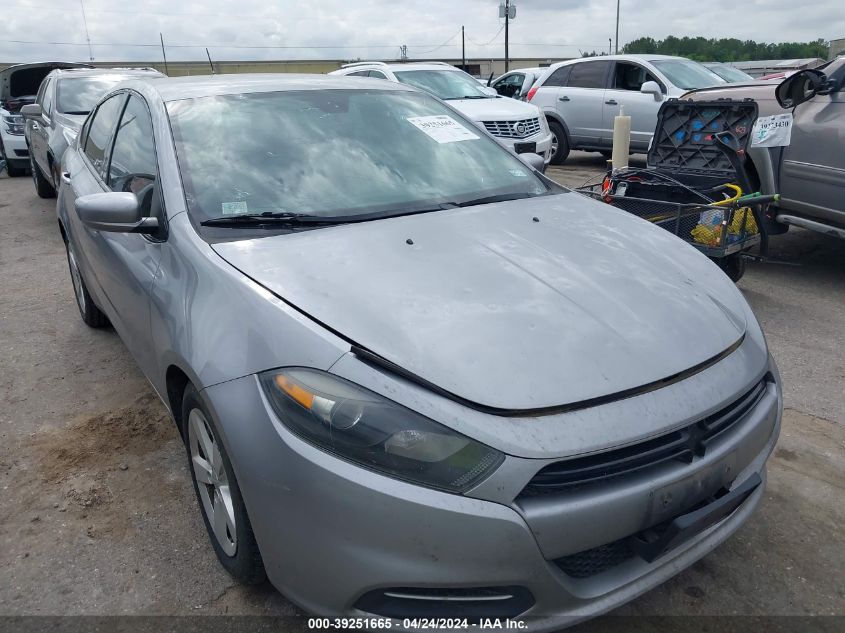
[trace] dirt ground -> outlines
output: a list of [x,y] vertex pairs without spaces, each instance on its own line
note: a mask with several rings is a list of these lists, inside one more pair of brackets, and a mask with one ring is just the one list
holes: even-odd
[[[127,614],[154,615],[219,614],[292,615],[298,611],[271,587],[236,587],[218,565],[205,535],[191,486],[184,453],[173,424],[113,330],[93,331],[82,323],[76,309],[52,201],[37,199],[30,179],[0,177],[0,553],[0,615]],[[800,230],[773,240],[773,256],[783,263],[752,264],[739,284],[760,319],[782,373],[786,404],[782,435],[769,467],[769,486],[764,503],[753,519],[723,546],[669,582],[616,611],[616,615],[845,615],[845,357],[845,242]],[[551,177],[577,185],[603,168],[599,154],[574,153],[564,167],[550,169]],[[601,631],[618,620],[603,618],[585,627]]]

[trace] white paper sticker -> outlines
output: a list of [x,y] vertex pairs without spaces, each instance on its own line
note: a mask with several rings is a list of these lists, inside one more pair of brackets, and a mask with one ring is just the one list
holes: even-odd
[[793,121],[793,117],[792,113],[785,113],[765,117],[761,117],[756,120],[752,129],[751,142],[751,147],[771,147],[788,146],[791,141],[791,133]]
[[479,139],[479,137],[468,130],[448,115],[434,115],[436,116],[410,117],[407,120],[412,124],[439,143],[449,143],[458,141],[473,140]]
[[221,205],[223,215],[231,215],[244,214],[248,213],[248,207],[246,201],[238,201],[236,202],[223,202]]

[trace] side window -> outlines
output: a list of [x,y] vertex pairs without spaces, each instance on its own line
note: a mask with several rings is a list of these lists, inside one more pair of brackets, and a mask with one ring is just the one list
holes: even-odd
[[108,151],[108,145],[117,122],[124,99],[125,94],[119,94],[111,97],[102,103],[94,114],[90,122],[84,151],[95,169],[100,176],[104,177],[106,163]]
[[568,83],[568,87],[595,88],[604,88],[605,84],[604,79],[607,67],[610,62],[606,61],[589,61],[587,62],[580,62],[572,65],[572,69]]
[[384,74],[379,71],[369,71],[369,77],[383,79],[387,79],[387,78]]
[[44,88],[44,92],[42,96],[41,107],[42,105],[42,112],[48,116],[51,114],[52,108],[52,97],[54,80],[51,77],[47,82]]
[[499,82],[494,86],[498,93],[503,96],[512,97],[519,94],[525,75],[521,73],[517,73],[508,76]]
[[616,62],[615,69],[613,87],[618,90],[624,90],[639,91],[642,85],[647,81],[657,81],[656,77],[649,72],[644,68],[636,64],[625,62]]
[[559,87],[566,87],[572,68],[571,64],[566,66],[563,66],[554,71],[543,84],[544,86]]
[[113,191],[134,193],[138,198],[143,217],[151,215],[154,188],[157,178],[157,170],[151,119],[146,106],[141,98],[133,94],[128,101],[116,133],[109,165],[107,184]]
[[365,71],[359,71],[348,73],[347,77],[348,76],[365,77],[369,76],[369,71],[363,70]]

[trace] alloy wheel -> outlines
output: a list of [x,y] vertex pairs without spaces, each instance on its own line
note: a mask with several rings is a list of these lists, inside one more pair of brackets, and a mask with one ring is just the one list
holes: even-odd
[[190,412],[188,422],[189,446],[192,466],[204,513],[218,543],[225,554],[233,557],[237,550],[237,533],[234,509],[227,475],[217,440],[204,414],[196,408]]
[[86,303],[82,280],[73,248],[68,245],[68,259],[72,283],[75,295],[80,310],[84,315],[86,308]]
[[553,132],[552,131],[551,148],[551,156],[555,157],[554,156],[557,154],[558,148],[558,144],[559,146],[557,135]]

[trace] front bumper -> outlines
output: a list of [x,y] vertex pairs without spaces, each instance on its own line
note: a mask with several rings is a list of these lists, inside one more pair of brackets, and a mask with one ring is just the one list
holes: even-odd
[[[716,469],[721,469],[737,452],[745,455],[732,480],[734,487],[757,472],[764,482],[731,514],[650,563],[636,557],[585,579],[566,575],[554,561],[563,551],[553,552],[540,531],[555,527],[554,515],[566,537],[554,536],[552,542],[588,545],[591,513],[584,514],[584,498],[557,496],[539,512],[530,512],[515,501],[509,504],[444,493],[402,482],[354,465],[323,452],[293,435],[272,413],[254,375],[207,388],[203,394],[218,423],[240,485],[269,578],[278,589],[305,610],[322,615],[364,615],[355,605],[359,598],[375,590],[412,587],[453,589],[487,587],[519,587],[529,590],[534,604],[522,614],[534,629],[552,629],[606,612],[657,586],[708,553],[740,527],[756,509],[764,493],[766,461],[774,446],[780,427],[782,400],[774,364],[765,397],[742,419],[738,445],[728,442],[710,456],[682,472],[666,473],[651,488],[683,485],[698,486]],[[648,493],[640,481],[615,490],[608,502],[623,508]],[[594,518],[605,521],[612,507],[595,501]],[[589,526],[580,529],[566,518],[574,512]],[[629,509],[619,522],[633,525]]]
[[551,155],[552,137],[551,133],[546,134],[542,133],[529,137],[521,139],[494,136],[497,141],[510,150],[516,152],[518,147],[527,144],[535,144],[537,154],[542,155],[546,164],[551,160]]
[[24,135],[15,135],[9,134],[4,131],[0,135],[0,142],[2,142],[7,161],[15,167],[29,167],[29,152]]

